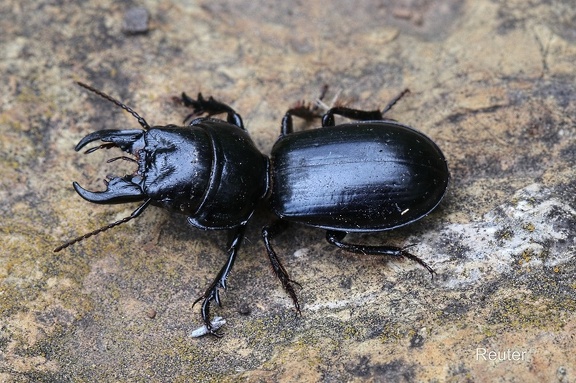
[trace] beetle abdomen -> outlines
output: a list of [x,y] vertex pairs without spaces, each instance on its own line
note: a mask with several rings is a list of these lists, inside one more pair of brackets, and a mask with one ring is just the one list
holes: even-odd
[[444,195],[449,176],[445,157],[437,146],[425,135],[413,129],[391,121],[371,121],[346,124],[290,134],[283,137],[277,142],[272,151],[273,186],[271,204],[276,214],[283,219],[324,228],[348,231],[379,231],[392,229],[409,223],[423,217],[436,207]]

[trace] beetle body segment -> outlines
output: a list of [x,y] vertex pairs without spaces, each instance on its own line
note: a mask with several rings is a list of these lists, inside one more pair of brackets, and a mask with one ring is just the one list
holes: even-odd
[[203,196],[202,202],[196,213],[188,218],[189,222],[198,228],[219,229],[230,228],[245,224],[251,216],[260,200],[264,198],[268,192],[269,176],[269,162],[268,157],[261,154],[246,131],[223,121],[211,119],[198,119],[191,122],[196,126],[201,126],[210,137],[212,156],[212,165],[209,184]]
[[281,137],[272,149],[271,159],[273,175],[271,203],[272,209],[281,219],[331,230],[340,230],[348,232],[365,232],[390,230],[422,218],[435,208],[442,198],[447,186],[449,175],[445,158],[436,144],[423,134],[411,128],[392,121],[363,121],[292,133]]

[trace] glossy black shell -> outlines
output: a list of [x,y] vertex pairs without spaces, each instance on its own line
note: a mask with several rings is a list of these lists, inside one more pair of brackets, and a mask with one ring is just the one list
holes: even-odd
[[[197,164],[184,153],[182,158],[175,162],[174,176],[182,177],[182,185],[193,182],[208,183],[202,192],[200,204],[193,212],[184,212],[189,214],[188,221],[193,225],[200,228],[218,229],[234,227],[246,223],[254,211],[258,202],[266,195],[268,184],[268,158],[261,154],[246,131],[221,120],[207,119],[199,119],[183,130],[189,130],[200,129],[207,137],[209,154],[196,158]],[[180,143],[176,140],[172,141],[175,148],[185,143],[192,146],[201,146],[201,143],[192,139]],[[200,163],[209,166],[209,176],[203,179],[200,173]],[[192,195],[183,195],[179,201],[174,201],[174,207],[177,211],[181,203],[192,197]],[[166,185],[168,190],[172,189],[172,194],[175,196],[176,182],[169,180]],[[167,170],[159,169],[158,177],[166,176]],[[154,150],[156,157],[159,151]]]
[[445,157],[435,143],[425,135],[407,126],[391,121],[365,121],[293,133],[281,137],[271,151],[272,181],[271,208],[281,219],[331,230],[339,230],[347,232],[362,232],[390,230],[410,223],[423,217],[432,211],[442,199],[448,184],[449,173]]

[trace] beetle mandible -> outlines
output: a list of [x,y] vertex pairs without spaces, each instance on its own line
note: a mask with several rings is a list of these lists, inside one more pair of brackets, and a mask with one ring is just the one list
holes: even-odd
[[[445,157],[436,144],[421,132],[382,116],[408,91],[403,92],[382,110],[366,111],[338,106],[331,108],[322,116],[303,104],[288,109],[282,121],[280,137],[273,147],[270,158],[260,153],[246,131],[240,115],[229,106],[210,97],[206,99],[199,93],[196,100],[182,93],[181,102],[194,111],[184,120],[190,122],[185,126],[151,126],[129,106],[80,81],[81,86],[115,104],[135,117],[143,129],[129,130],[102,130],[87,134],[75,147],[76,152],[95,140],[103,143],[86,151],[90,153],[100,149],[119,148],[133,157],[117,157],[135,162],[138,167],[134,174],[107,179],[105,191],[91,192],[73,182],[76,192],[87,201],[102,204],[141,202],[131,215],[67,242],[56,248],[55,252],[135,218],[152,204],[186,215],[191,226],[207,230],[227,230],[229,234],[226,262],[205,292],[194,303],[202,301],[201,314],[208,334],[219,335],[210,323],[210,306],[213,301],[221,305],[219,291],[226,288],[226,283],[244,236],[245,228],[259,202],[265,200],[278,219],[262,230],[262,236],[272,268],[300,314],[300,307],[294,287],[297,283],[290,278],[272,246],[271,239],[284,230],[288,221],[325,229],[327,242],[348,252],[409,258],[419,263],[433,275],[435,271],[422,260],[401,247],[355,244],[343,241],[346,234],[352,232],[378,232],[392,230],[419,220],[434,210],[444,196],[449,181],[449,173]],[[322,128],[297,132],[293,131],[293,116],[307,119],[322,118]],[[356,122],[335,125],[335,114]],[[211,116],[227,113],[226,122]]]

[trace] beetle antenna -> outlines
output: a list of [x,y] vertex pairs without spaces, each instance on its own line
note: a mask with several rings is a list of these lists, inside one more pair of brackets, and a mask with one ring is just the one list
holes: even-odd
[[81,82],[77,82],[78,85],[92,92],[113,103],[128,112],[137,119],[140,125],[146,130],[150,129],[150,126],[143,117],[142,117],[130,107],[108,95],[96,89],[91,86]]
[[143,203],[129,216],[123,218],[117,221],[107,225],[88,233],[68,241],[54,249],[54,252],[58,252],[70,246],[83,240],[96,235],[103,232],[127,222],[137,217],[150,205],[151,199],[149,198]]

